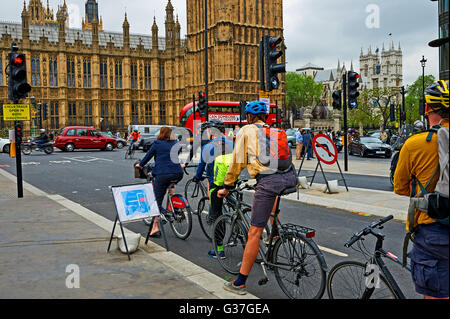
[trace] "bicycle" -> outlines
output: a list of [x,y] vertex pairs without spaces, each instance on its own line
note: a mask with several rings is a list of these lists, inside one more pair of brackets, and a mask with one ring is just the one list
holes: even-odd
[[[316,231],[310,228],[289,223],[281,224],[278,217],[280,210],[279,205],[281,197],[297,191],[296,187],[283,190],[278,194],[276,207],[274,212],[270,230],[266,227],[267,239],[262,236],[263,241],[259,246],[259,258],[254,262],[260,264],[265,275],[257,284],[262,285],[267,284],[268,280],[266,268],[274,272],[277,282],[281,289],[290,299],[305,298],[321,299],[325,290],[327,265],[322,253],[313,240]],[[213,233],[213,245],[218,261],[225,270],[232,274],[238,274],[246,244],[248,231],[250,227],[249,216],[250,206],[242,202],[244,190],[254,188],[246,183],[229,192],[237,195],[229,201],[235,209],[231,215],[227,214],[222,215],[215,221]],[[223,246],[223,256],[219,255],[218,246]]]
[[[327,291],[330,299],[406,299],[406,298],[387,267],[382,258],[386,258],[398,264],[402,265],[403,261],[392,253],[383,249],[383,243],[385,236],[375,231],[376,228],[383,229],[382,225],[394,217],[390,215],[370,225],[352,236],[350,240],[344,246],[348,248],[358,241],[359,251],[369,260],[365,263],[354,261],[346,261],[338,263],[330,270],[327,282]],[[369,254],[363,243],[364,237],[370,234],[377,238],[373,255]],[[406,270],[411,271],[410,265],[406,265]]]
[[125,153],[125,158],[126,160],[128,156],[131,160],[132,159],[134,154],[137,147],[137,142],[133,142],[135,143],[131,143]]
[[[192,230],[192,218],[190,205],[183,195],[175,193],[175,185],[180,181],[171,181],[167,194],[166,208],[162,208],[160,213],[161,223],[163,224],[170,223],[171,228],[175,235],[177,237],[184,240],[188,238]],[[147,180],[149,183],[153,183],[154,176],[152,174],[153,165],[147,165],[143,170]],[[148,226],[153,226],[153,218],[149,218],[144,220],[144,223]],[[188,174],[186,171],[185,169],[185,173]]]

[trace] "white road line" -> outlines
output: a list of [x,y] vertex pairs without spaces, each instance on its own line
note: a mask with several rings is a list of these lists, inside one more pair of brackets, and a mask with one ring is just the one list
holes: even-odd
[[348,255],[344,253],[328,248],[318,245],[319,249],[321,250],[329,253],[332,254],[343,257],[348,257]]

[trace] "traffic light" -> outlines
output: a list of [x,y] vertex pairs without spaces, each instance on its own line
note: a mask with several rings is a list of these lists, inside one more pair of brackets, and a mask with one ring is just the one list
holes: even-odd
[[17,101],[21,99],[26,98],[28,94],[31,90],[31,86],[27,83],[27,79],[26,60],[25,54],[18,53],[18,47],[13,43],[11,51],[9,55],[9,70],[8,74],[9,78],[8,85],[8,98],[12,101]]
[[208,101],[206,99],[206,94],[203,92],[199,92],[199,100],[198,107],[200,115],[201,116],[206,116],[207,114],[208,105]]
[[247,101],[245,101],[241,100],[240,103],[240,116],[241,122],[244,121],[246,121],[246,115],[245,110],[247,103]]
[[394,104],[390,104],[390,110],[389,117],[391,122],[395,122],[396,118],[395,120],[395,106]]
[[263,39],[264,50],[265,66],[265,73],[266,91],[270,91],[278,89],[280,82],[277,75],[279,73],[285,73],[286,71],[285,63],[278,64],[277,61],[283,54],[283,52],[278,50],[278,45],[282,42],[282,38],[278,37],[264,36]]
[[402,122],[403,121],[406,121],[406,112],[402,111],[401,114],[400,118]]
[[425,115],[425,101],[422,99],[420,99],[419,102],[419,115]]
[[334,91],[332,95],[333,101],[333,109],[341,110],[341,90],[337,90],[339,91]]
[[349,70],[348,75],[348,104],[350,109],[353,109],[357,107],[357,99],[359,95],[358,89],[359,85],[358,81],[359,77],[359,74],[355,72]]
[[20,123],[16,123],[14,127],[15,131],[15,142],[16,144],[20,144],[22,142],[23,136],[23,130],[22,123],[18,122]]

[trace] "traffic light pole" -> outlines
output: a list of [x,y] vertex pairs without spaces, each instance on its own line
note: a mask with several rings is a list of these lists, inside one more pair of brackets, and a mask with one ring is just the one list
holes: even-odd
[[[16,132],[18,131],[15,129],[15,134],[14,139],[15,137],[16,157],[16,170],[17,184],[18,198],[23,198],[23,182],[22,171],[21,150],[21,139],[18,138]],[[16,128],[16,127],[21,123],[17,121],[13,122],[15,123],[14,127]],[[18,104],[18,103],[17,99],[16,101],[15,99],[14,104]]]
[[343,75],[343,88],[342,86],[343,94],[343,106],[344,128],[344,170],[348,172],[348,135],[347,114],[347,77],[345,73]]

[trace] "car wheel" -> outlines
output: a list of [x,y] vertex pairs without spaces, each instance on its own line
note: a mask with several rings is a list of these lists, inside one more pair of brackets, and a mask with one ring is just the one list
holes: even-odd
[[120,149],[124,147],[124,146],[123,142],[117,142],[117,148]]
[[9,153],[10,151],[10,144],[6,144],[3,148],[3,152],[5,153]]
[[70,152],[74,151],[75,148],[74,145],[75,144],[69,143],[65,145],[64,149],[66,152]]
[[385,156],[385,158],[389,159],[390,157],[391,159],[392,153],[388,152],[390,153],[386,153]]
[[105,150],[107,151],[111,151],[115,148],[114,147],[112,143],[107,143],[105,146]]

